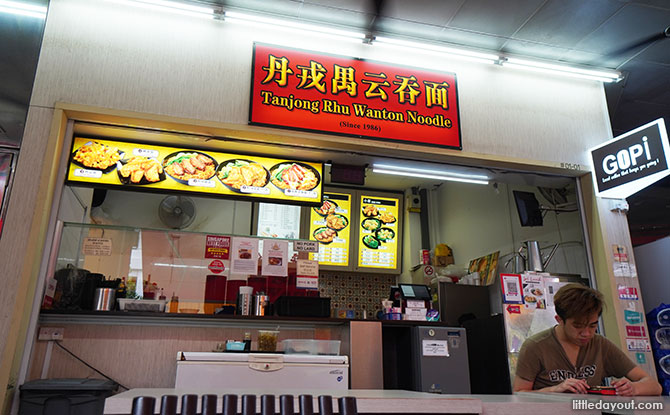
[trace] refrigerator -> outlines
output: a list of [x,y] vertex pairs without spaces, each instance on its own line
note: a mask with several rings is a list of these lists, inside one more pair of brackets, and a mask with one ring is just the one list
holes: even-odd
[[317,390],[345,390],[349,388],[349,364],[347,356],[336,356],[297,354],[194,352],[181,352],[177,352],[177,362],[175,388],[229,388],[233,389],[246,388],[271,388]]

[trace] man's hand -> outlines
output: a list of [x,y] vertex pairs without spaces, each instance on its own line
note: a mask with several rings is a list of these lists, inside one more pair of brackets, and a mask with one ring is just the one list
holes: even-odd
[[570,378],[559,384],[548,389],[552,392],[567,392],[574,393],[583,394],[587,393],[589,386],[585,380],[581,379]]
[[635,388],[635,384],[625,377],[611,383],[616,389],[617,395],[626,396],[636,396]]

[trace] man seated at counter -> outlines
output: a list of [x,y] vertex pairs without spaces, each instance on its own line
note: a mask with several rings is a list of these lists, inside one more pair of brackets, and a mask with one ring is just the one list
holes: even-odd
[[557,291],[554,297],[557,325],[549,329],[536,334],[525,341],[520,351],[513,388],[514,391],[560,392],[585,393],[591,387],[602,385],[603,379],[610,376],[620,378],[613,382],[617,395],[629,396],[640,395],[660,395],[662,390],[660,384],[632,361],[609,340],[595,333],[599,317],[603,307],[603,297],[599,291],[579,284],[568,284]]

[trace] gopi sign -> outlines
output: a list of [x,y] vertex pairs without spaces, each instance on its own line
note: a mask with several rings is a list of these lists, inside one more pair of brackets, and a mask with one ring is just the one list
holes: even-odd
[[656,120],[615,138],[590,150],[594,183],[598,197],[621,199],[629,196],[663,178],[670,175],[670,147],[664,119]]

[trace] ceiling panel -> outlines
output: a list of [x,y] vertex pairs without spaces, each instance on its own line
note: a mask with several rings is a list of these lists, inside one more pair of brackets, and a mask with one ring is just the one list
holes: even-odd
[[514,34],[514,39],[530,40],[560,47],[573,47],[585,36],[589,34],[597,28],[623,6],[619,0],[548,0],[539,11]]
[[450,27],[509,37],[519,29],[526,21],[546,0],[506,0],[502,2],[498,0],[467,0],[460,9],[448,25]]
[[667,103],[668,91],[670,91],[670,66],[664,66],[651,63],[636,61],[631,61],[622,68],[629,72],[626,81],[626,86],[623,98],[630,100],[643,100],[652,103],[662,104]]
[[429,40],[439,40],[443,29],[439,26],[422,24],[405,20],[385,18],[380,18],[377,22],[377,34],[397,35],[402,36],[412,37]]
[[565,54],[569,52],[569,49],[557,47],[549,46],[545,44],[530,41],[514,40],[507,41],[502,49],[503,52],[515,55],[552,60],[556,60]]
[[631,46],[643,41],[651,36],[661,33],[670,21],[670,10],[665,10],[638,4],[627,4],[599,28],[576,45],[577,49],[595,53],[607,54],[613,57],[619,54],[625,55],[630,50]]
[[636,60],[666,65],[670,65],[670,38],[663,38],[658,40],[652,44],[645,50],[638,55],[635,59]]
[[[664,105],[651,104],[643,101],[635,101],[622,99],[617,108],[616,114],[612,119],[612,125],[613,135],[616,136],[629,131],[640,126],[664,116],[667,122],[670,120],[670,106]],[[670,200],[670,193],[668,197]],[[670,223],[670,216],[668,219]]]
[[251,11],[256,11],[264,13],[293,17],[297,17],[299,14],[303,4],[302,1],[286,0],[275,0],[271,1],[263,0],[226,0],[225,2],[221,0],[205,1],[205,3],[223,5],[227,9],[245,9]]
[[349,27],[368,28],[373,20],[373,14],[350,10],[342,8],[319,5],[305,3],[299,11],[298,18],[305,19],[311,21],[326,21],[330,24],[339,25]]
[[403,0],[386,0],[381,11],[381,16],[408,21],[419,22],[432,25],[445,26],[453,17],[466,0],[443,1],[425,0],[415,0],[411,1]]

